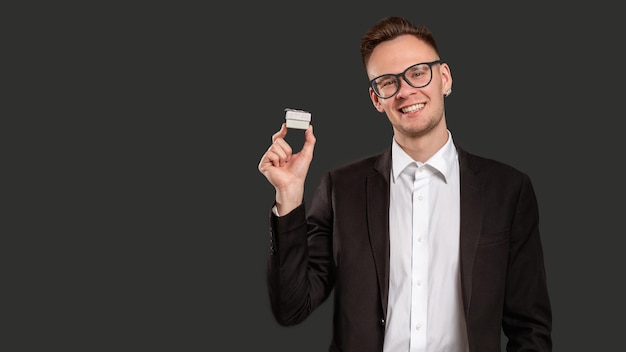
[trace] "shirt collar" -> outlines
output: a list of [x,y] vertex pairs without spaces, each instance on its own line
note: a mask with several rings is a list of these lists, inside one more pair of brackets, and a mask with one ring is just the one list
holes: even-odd
[[448,139],[444,146],[440,149],[423,164],[412,159],[398,144],[394,138],[392,142],[392,177],[395,182],[401,173],[410,165],[414,163],[418,166],[427,165],[431,167],[435,170],[440,173],[446,183],[450,176],[450,172],[454,170],[453,163],[458,162],[458,157],[451,133],[448,129]]

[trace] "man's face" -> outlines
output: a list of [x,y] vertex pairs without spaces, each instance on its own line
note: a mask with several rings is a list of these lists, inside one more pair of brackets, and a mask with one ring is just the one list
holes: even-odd
[[[452,81],[449,68],[446,63],[438,63],[430,65],[430,71],[432,78],[426,86],[419,88],[411,87],[403,78],[399,79],[399,89],[396,94],[389,98],[384,99],[377,96],[371,87],[369,92],[372,101],[376,109],[381,112],[385,112],[393,127],[396,134],[402,134],[408,137],[421,136],[437,128],[445,128],[444,115],[444,93],[451,87]],[[367,73],[370,80],[385,74],[399,74],[417,63],[428,63],[439,59],[434,49],[421,40],[411,35],[404,35],[392,40],[381,43],[373,51],[367,63]],[[408,75],[414,74],[410,71]]]

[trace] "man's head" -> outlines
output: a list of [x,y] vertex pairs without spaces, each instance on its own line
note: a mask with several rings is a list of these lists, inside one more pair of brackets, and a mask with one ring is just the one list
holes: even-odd
[[435,39],[429,29],[421,25],[415,25],[401,17],[388,17],[378,22],[365,33],[361,40],[361,55],[370,83],[369,93],[374,107],[380,112],[385,112],[391,123],[397,136],[402,135],[410,138],[425,135],[435,131],[440,136],[447,132],[444,113],[444,96],[452,87],[452,77],[448,65],[441,60]]

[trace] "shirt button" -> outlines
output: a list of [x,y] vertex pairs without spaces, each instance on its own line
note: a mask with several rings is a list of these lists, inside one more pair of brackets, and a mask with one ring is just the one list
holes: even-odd
[[421,324],[417,323],[419,324],[416,324],[415,328],[416,330],[420,330],[421,326]]
[[417,286],[421,286],[422,285],[422,281],[421,280],[417,280],[416,282]]

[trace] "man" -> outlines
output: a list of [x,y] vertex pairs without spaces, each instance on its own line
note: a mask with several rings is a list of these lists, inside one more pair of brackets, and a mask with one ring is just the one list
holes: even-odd
[[272,310],[279,324],[292,325],[301,322],[334,292],[333,336],[329,351],[375,351],[481,352],[500,351],[502,331],[507,337],[507,351],[551,351],[551,312],[539,230],[537,200],[530,180],[527,175],[503,163],[470,154],[454,142],[446,124],[444,101],[452,89],[451,69],[441,58],[432,34],[425,26],[417,26],[403,18],[389,17],[377,22],[361,39],[361,53],[370,83],[369,93],[374,107],[386,115],[393,128],[391,147],[378,155],[354,162],[326,173],[306,210],[303,200],[305,181],[316,141],[312,125],[307,128],[302,150],[295,154],[284,139],[288,130],[285,125],[272,137],[273,142],[261,159],[258,168],[276,190],[275,204],[270,215],[270,251],[268,261],[268,283]]

